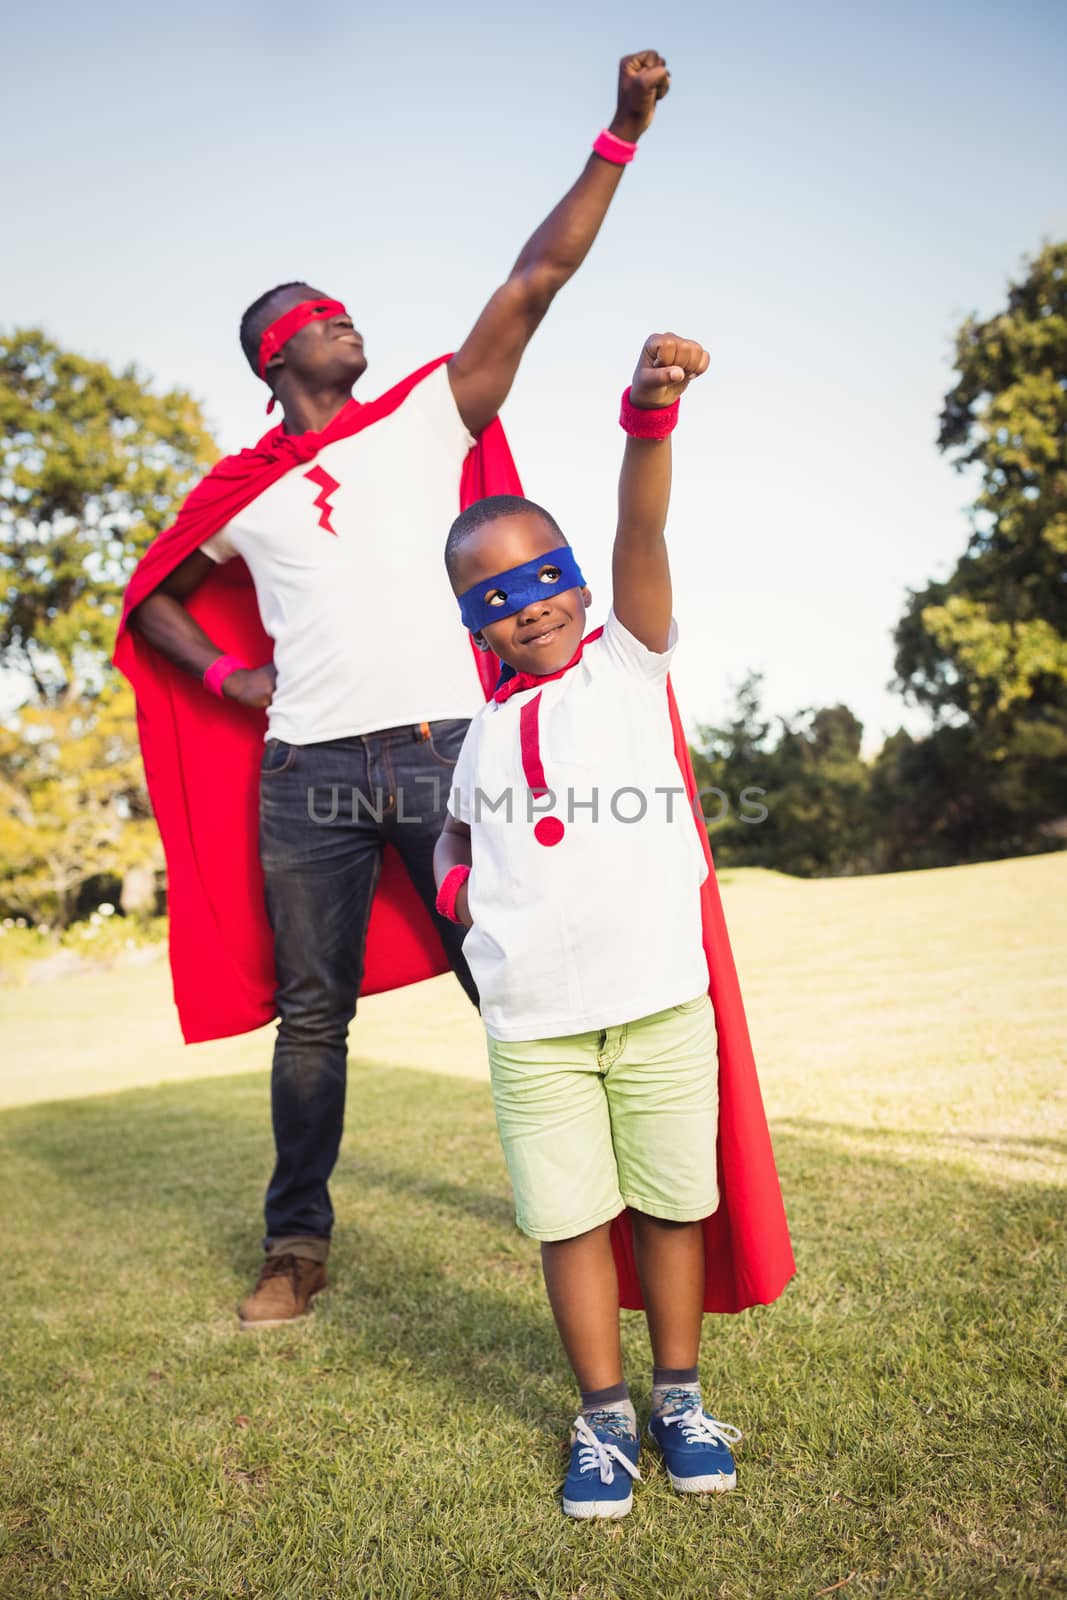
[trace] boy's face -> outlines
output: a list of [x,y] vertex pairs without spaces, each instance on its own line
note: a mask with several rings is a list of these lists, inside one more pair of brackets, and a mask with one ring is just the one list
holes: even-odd
[[[586,609],[592,598],[588,588],[574,588],[557,593],[547,594],[473,636],[480,648],[490,648],[513,669],[538,676],[562,670],[575,654],[585,631]],[[490,578],[543,556],[545,568],[553,568],[552,555],[563,543],[554,530],[535,511],[499,517],[475,530],[459,547],[453,584],[457,596]]]

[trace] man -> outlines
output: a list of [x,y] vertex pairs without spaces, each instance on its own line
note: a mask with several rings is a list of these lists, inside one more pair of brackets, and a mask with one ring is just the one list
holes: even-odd
[[[389,882],[393,903],[410,908],[400,923],[434,913],[433,848],[444,820],[450,775],[471,716],[484,695],[468,643],[454,624],[439,543],[461,500],[518,486],[496,419],[527,345],[558,291],[586,257],[636,145],[670,84],[665,62],[655,51],[643,51],[620,62],[617,109],[574,186],[534,233],[460,348],[447,362],[433,363],[365,407],[351,397],[368,364],[362,339],[344,307],[303,282],[283,285],[258,298],[241,319],[241,346],[283,410],[284,422],[251,451],[221,463],[184,506],[170,540],[163,534],[132,579],[126,605],[138,650],[124,633],[115,657],[136,683],[143,738],[159,714],[159,656],[190,677],[166,690],[165,712],[175,725],[227,738],[192,678],[239,707],[269,712],[259,777],[258,840],[276,983],[271,1010],[280,1017],[271,1075],[276,1162],[266,1197],[266,1257],[258,1282],[237,1313],[243,1330],[277,1326],[302,1315],[323,1286],[334,1217],[327,1185],[340,1145],[344,1111],[347,1031],[369,967],[368,932],[396,966],[404,936],[395,924],[375,940],[374,909],[386,901],[384,872],[401,861],[408,883]],[[188,878],[212,876],[205,862],[227,833],[221,765],[210,773],[217,801],[206,828],[170,803],[192,780],[185,771],[165,783],[145,741],[145,766],[167,848],[172,923],[187,925]],[[236,602],[219,589],[231,564],[251,579],[274,662],[256,666],[229,650],[212,620]],[[433,917],[448,959],[471,999],[477,1001],[456,926]],[[185,1028],[187,1037],[212,1037],[266,1020],[252,1012]],[[375,977],[377,988],[412,979],[406,968]],[[208,939],[215,916],[209,888],[200,927]],[[207,593],[224,595],[222,610],[196,610]],[[254,879],[249,869],[234,890],[240,899]],[[171,934],[176,997],[183,989]]]

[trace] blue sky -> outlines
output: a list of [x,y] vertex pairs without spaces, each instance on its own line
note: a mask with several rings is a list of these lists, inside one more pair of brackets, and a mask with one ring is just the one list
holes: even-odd
[[42,324],[61,342],[195,392],[226,449],[251,441],[265,428],[264,395],[239,356],[235,329],[243,305],[271,283],[301,276],[345,299],[368,343],[367,395],[460,340],[535,226],[574,179],[613,108],[617,57],[650,44],[667,56],[673,82],[585,268],[561,295],[531,348],[503,416],[528,493],[550,507],[577,547],[600,618],[606,605],[618,457],[617,399],[646,333],[667,325],[704,341],[712,368],[686,399],[678,432],[670,538],[682,642],[674,680],[689,724],[717,718],[746,667],[763,669],[772,711],[845,700],[866,723],[868,748],[908,716],[886,687],[905,589],[947,572],[966,541],[968,486],[934,449],[939,402],[951,381],[952,333],[968,312],[993,313],[1022,257],[1067,228],[1062,159],[1067,146],[1067,9],[1061,3],[638,5],[439,6],[215,5],[171,7],[43,5],[4,22],[5,109],[20,149],[4,174],[10,232],[0,259],[0,317],[5,325]]

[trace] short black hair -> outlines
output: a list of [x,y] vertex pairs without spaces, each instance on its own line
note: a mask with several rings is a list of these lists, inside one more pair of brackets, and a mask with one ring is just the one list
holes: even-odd
[[537,503],[518,495],[502,494],[486,497],[474,502],[455,519],[448,533],[445,549],[445,562],[448,575],[454,584],[459,549],[470,535],[478,529],[503,517],[532,512],[540,516],[555,534],[560,544],[566,546],[569,542],[556,521],[548,511]]
[[256,326],[260,313],[270,300],[282,291],[294,287],[309,287],[305,280],[294,280],[276,285],[262,294],[247,307],[240,320],[239,336],[242,349],[253,371],[259,376],[259,350],[261,331]]

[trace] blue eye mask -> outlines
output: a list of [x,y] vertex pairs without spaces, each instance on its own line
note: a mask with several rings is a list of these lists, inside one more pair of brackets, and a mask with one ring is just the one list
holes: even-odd
[[[471,633],[480,632],[488,625],[518,613],[528,605],[569,590],[584,587],[585,581],[570,546],[564,545],[553,549],[522,565],[483,580],[458,597],[462,621]],[[547,573],[559,573],[550,578]]]

